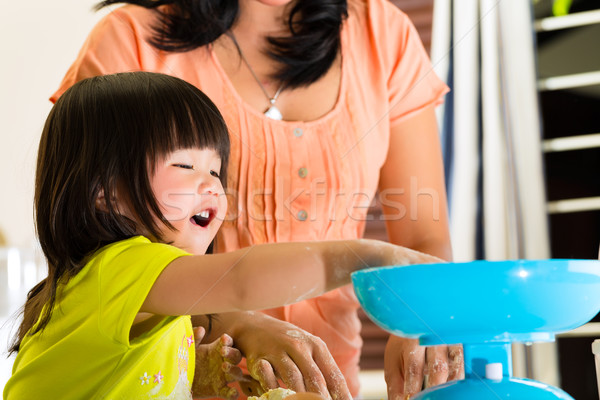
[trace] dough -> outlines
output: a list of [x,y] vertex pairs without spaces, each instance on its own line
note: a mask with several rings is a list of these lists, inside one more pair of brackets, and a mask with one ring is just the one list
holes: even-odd
[[247,400],[281,400],[286,397],[295,394],[296,392],[292,390],[283,388],[277,388],[275,389],[271,389],[263,394],[259,397],[255,396],[249,396]]

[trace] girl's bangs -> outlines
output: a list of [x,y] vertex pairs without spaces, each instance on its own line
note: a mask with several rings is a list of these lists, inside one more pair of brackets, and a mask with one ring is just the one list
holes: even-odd
[[221,115],[214,104],[208,102],[196,92],[191,90],[171,90],[163,94],[158,102],[154,102],[155,110],[150,114],[154,117],[148,123],[148,156],[155,160],[173,151],[188,148],[210,148],[215,150],[219,155],[224,166],[228,160],[229,148],[229,140],[227,128]]

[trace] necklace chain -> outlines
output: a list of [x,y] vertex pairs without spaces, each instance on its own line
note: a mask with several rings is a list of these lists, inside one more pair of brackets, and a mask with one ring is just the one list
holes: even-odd
[[[239,53],[242,60],[247,67],[253,77],[256,81],[271,105],[271,107],[264,113],[271,118],[276,119],[281,119],[280,113],[278,109],[274,105],[284,86],[282,83],[279,88],[276,92],[273,97],[270,96],[263,85],[251,66],[245,56],[235,36],[232,31],[228,31],[228,35],[232,40],[238,50]],[[278,118],[273,118],[270,114],[273,110],[280,114]]]

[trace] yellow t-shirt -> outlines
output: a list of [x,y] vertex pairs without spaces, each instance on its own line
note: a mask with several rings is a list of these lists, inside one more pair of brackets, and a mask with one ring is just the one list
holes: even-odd
[[167,316],[151,330],[130,341],[129,334],[134,319],[157,277],[172,260],[187,253],[172,246],[150,242],[147,238],[139,236],[108,245],[97,252],[79,273],[65,285],[59,287],[56,304],[50,322],[42,332],[24,338],[13,368],[13,373],[4,390],[4,400],[28,399],[191,399],[191,384],[194,374],[195,348],[190,316]]

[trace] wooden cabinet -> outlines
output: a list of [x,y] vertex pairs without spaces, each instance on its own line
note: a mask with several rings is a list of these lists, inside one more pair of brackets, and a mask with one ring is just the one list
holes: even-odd
[[[551,16],[552,0],[541,0],[534,3],[538,72],[538,84],[543,135],[546,192],[548,201],[551,257],[556,258],[574,258],[597,259],[600,240],[600,54],[598,47],[600,36],[600,3],[596,0],[573,0],[569,15],[556,17]],[[559,335],[557,339],[561,387],[577,400],[598,400],[594,360],[591,350],[591,342],[600,336],[597,322],[600,318],[596,316],[593,323],[586,326],[583,333]]]

